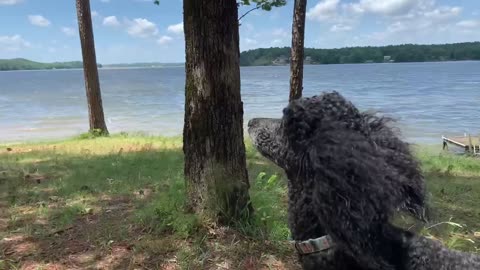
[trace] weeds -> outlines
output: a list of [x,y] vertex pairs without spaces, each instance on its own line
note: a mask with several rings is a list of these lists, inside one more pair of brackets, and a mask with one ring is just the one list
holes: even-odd
[[[236,265],[253,256],[258,263],[272,254],[291,262],[296,260],[288,257],[294,255],[287,242],[290,236],[287,224],[287,181],[282,171],[257,153],[247,141],[247,160],[251,185],[250,194],[251,202],[255,210],[252,216],[235,224],[235,231],[223,234],[216,231],[209,222],[185,211],[185,186],[183,172],[182,138],[164,138],[134,135],[124,133],[107,137],[88,134],[68,141],[18,145],[0,147],[0,239],[21,234],[48,243],[48,249],[59,247],[52,254],[42,253],[38,259],[43,262],[48,255],[52,261],[66,250],[62,245],[68,245],[69,241],[61,242],[62,238],[75,240],[74,247],[95,247],[96,256],[100,258],[124,242],[134,245],[134,253],[151,254],[145,261],[156,268],[168,262],[166,258],[177,258],[175,263],[185,269],[207,269],[209,263],[227,263],[219,260],[227,258]],[[422,234],[442,240],[448,247],[477,252],[480,227],[480,161],[474,158],[454,155],[426,148],[418,148],[416,153],[423,165],[423,171],[427,179],[429,204],[433,210],[433,222],[420,229]],[[5,265],[11,268],[21,262],[9,257],[0,261],[0,269]],[[269,250],[265,250],[265,243],[271,243]],[[409,221],[402,221],[403,225],[410,226]],[[155,259],[159,253],[164,260]],[[57,238],[52,238],[52,232],[56,232]],[[6,227],[2,227],[2,220],[6,221]]]
[[88,139],[94,139],[100,137],[108,137],[108,133],[100,129],[93,129],[85,133],[83,133],[77,136],[77,139],[81,140]]

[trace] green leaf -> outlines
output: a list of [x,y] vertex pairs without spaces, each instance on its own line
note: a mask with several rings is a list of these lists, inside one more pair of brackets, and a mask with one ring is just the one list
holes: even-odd
[[277,175],[273,175],[268,179],[267,184],[269,185],[273,185],[277,182],[278,178],[278,177]]
[[455,223],[450,221],[448,222],[444,222],[444,223],[449,225],[454,226],[461,228],[463,228],[463,226],[457,223]]
[[259,173],[256,179],[258,181],[259,181],[263,180],[266,176],[267,174],[264,172],[260,172],[262,173]]
[[248,5],[254,4],[258,7],[264,10],[266,10],[268,11],[272,9],[272,7],[280,7],[286,5],[286,0],[241,0],[239,4],[247,6]]

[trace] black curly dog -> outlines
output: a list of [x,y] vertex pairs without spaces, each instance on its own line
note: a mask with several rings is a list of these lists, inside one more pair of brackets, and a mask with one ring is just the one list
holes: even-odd
[[249,122],[249,134],[260,153],[285,170],[288,178],[289,202],[289,226],[298,251],[303,269],[339,270],[396,269],[415,270],[480,269],[480,257],[471,254],[448,250],[439,243],[392,225],[390,220],[397,210],[405,210],[418,219],[424,220],[425,206],[425,188],[422,173],[407,143],[403,142],[388,124],[390,120],[371,113],[361,112],[337,92],[292,101],[285,110],[282,119],[256,118]]

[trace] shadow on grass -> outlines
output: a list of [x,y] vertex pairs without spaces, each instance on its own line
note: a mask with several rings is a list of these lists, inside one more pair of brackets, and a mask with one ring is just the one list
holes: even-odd
[[159,269],[194,268],[209,269],[209,265],[226,263],[233,266],[246,265],[283,264],[274,257],[288,256],[287,269],[294,269],[291,249],[274,242],[288,239],[288,229],[286,225],[286,195],[285,180],[278,170],[252,151],[248,152],[250,177],[252,186],[251,195],[256,212],[255,220],[248,224],[240,224],[237,231],[228,233],[226,228],[209,228],[195,216],[184,212],[183,154],[179,145],[160,145],[155,142],[139,142],[123,140],[113,143],[107,139],[68,142],[61,144],[21,147],[0,155],[0,254],[5,260],[0,260],[0,264],[13,269],[17,266],[34,269],[41,266],[45,269],[73,269],[77,268],[120,269],[148,268]]
[[[254,219],[237,225],[235,230],[213,226],[195,216],[183,211],[185,200],[181,143],[178,139],[113,137],[88,140],[75,140],[57,143],[16,146],[7,151],[0,149],[0,268],[47,269],[214,269],[221,267],[233,269],[297,269],[295,252],[286,244],[290,234],[287,225],[287,196],[286,179],[281,170],[263,158],[247,143],[247,157],[251,187],[250,194],[255,210]],[[431,228],[420,227],[423,233],[441,238],[449,247],[476,252],[480,215],[480,160],[424,152],[419,154],[426,176],[432,213]],[[402,223],[408,225],[408,220]]]

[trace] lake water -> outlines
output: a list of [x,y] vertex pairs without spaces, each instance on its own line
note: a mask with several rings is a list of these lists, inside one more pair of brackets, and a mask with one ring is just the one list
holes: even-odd
[[[362,109],[373,109],[396,118],[405,138],[415,143],[439,143],[442,135],[462,135],[466,133],[478,134],[480,130],[480,62],[445,62],[439,63],[332,65],[305,66],[304,97],[318,94],[324,91],[337,90],[351,100]],[[87,108],[82,70],[54,70],[50,71],[22,71],[0,72],[0,143],[63,138],[85,132],[88,128]],[[105,114],[110,132],[137,131],[170,136],[181,134],[183,123],[184,95],[184,68],[160,68],[156,69],[100,69],[100,75]],[[283,107],[287,104],[289,84],[289,66],[271,67],[246,67],[241,69],[242,81],[242,94],[246,121],[253,117],[280,117]]]

